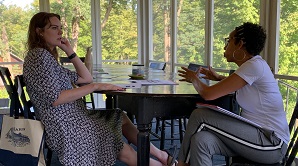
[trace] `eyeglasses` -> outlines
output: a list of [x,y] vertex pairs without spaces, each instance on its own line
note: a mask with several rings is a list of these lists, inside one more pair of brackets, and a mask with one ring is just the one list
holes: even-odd
[[[225,40],[225,46],[227,46],[230,41],[230,38],[228,37],[223,39]],[[238,38],[242,40],[244,38],[236,37],[231,37],[231,39],[233,39]]]
[[225,46],[227,46],[230,40],[230,38],[228,37],[226,38],[224,38]]

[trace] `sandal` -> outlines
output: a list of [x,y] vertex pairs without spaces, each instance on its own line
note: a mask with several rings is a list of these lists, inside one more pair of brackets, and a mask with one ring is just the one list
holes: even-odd
[[168,155],[167,162],[167,166],[175,166],[179,163],[178,162],[176,159],[178,155],[178,151],[177,146],[174,146],[174,150],[173,155],[171,155],[166,151]]

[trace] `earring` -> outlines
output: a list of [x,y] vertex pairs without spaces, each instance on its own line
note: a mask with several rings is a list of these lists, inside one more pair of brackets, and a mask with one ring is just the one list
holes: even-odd
[[[241,61],[245,59],[246,55],[244,51],[240,49],[235,49],[237,50],[234,50],[233,54],[233,58],[237,61]],[[238,50],[242,51],[244,55],[242,59],[236,59],[235,56],[235,52]]]

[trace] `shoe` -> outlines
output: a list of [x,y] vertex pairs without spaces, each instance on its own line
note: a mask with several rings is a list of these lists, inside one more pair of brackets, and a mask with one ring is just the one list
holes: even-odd
[[168,155],[167,164],[167,166],[175,166],[179,163],[178,162],[176,159],[178,155],[178,151],[177,146],[174,146],[174,150],[173,155],[171,155],[166,151]]

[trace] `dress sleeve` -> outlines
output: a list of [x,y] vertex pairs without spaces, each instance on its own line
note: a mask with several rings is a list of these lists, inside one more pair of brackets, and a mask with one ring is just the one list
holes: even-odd
[[57,100],[62,90],[72,89],[71,82],[75,82],[78,78],[78,74],[60,66],[57,61],[47,50],[43,49],[37,49],[29,53],[25,59],[24,66],[24,74],[25,82],[27,86],[27,91],[30,92],[29,94],[33,95],[33,98],[38,99],[43,101],[45,105],[51,106],[53,102]]
[[78,76],[77,72],[69,70],[69,69],[62,67],[70,78],[70,79],[72,83],[76,83],[78,81],[79,75]]

